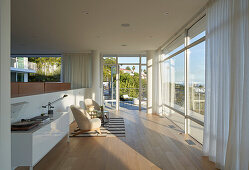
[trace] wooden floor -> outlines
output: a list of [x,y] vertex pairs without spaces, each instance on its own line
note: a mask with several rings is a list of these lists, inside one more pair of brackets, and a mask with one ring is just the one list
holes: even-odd
[[[184,140],[192,138],[187,136],[170,121],[166,118],[162,118],[158,116],[147,116],[145,113],[136,111],[125,110],[115,113],[111,113],[112,117],[124,117],[125,121],[126,137],[119,138],[115,137],[84,137],[70,138],[70,143],[67,143],[65,138],[34,167],[34,170],[114,170],[120,170],[127,169],[142,170],[153,169],[180,170],[184,169],[188,170],[201,169],[215,169],[215,165],[209,161],[206,157],[202,157],[201,145],[193,140],[194,145],[190,145]],[[29,169],[26,167],[19,167],[18,170]],[[73,129],[76,125],[72,124],[70,129]]]

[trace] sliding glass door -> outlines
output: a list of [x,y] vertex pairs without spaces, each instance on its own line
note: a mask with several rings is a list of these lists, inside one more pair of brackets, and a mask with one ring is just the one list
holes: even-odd
[[136,64],[130,65],[125,65],[121,64],[120,66],[119,64],[119,71],[120,79],[119,83],[120,83],[119,89],[120,103],[120,107],[125,108],[131,110],[139,110],[139,65],[134,65]]
[[120,108],[124,109],[135,110],[146,110],[147,108],[147,67],[146,62],[147,64],[147,58],[143,56],[128,56],[130,57],[123,56],[119,56],[118,58],[119,72],[119,104]]
[[104,102],[105,106],[109,109],[111,109],[115,108],[116,104],[116,81],[117,83],[116,78],[117,69],[116,62],[116,57],[103,57],[103,94]]
[[187,112],[189,117],[194,118],[189,120],[189,134],[196,138],[197,140],[202,142],[203,138],[203,126],[193,121],[194,119],[199,122],[203,123],[204,121],[205,107],[205,41],[204,41],[189,49],[189,56],[188,83],[188,110]]
[[[185,101],[185,93],[184,72],[184,53],[181,53],[163,62],[163,72],[164,70],[163,77],[163,82],[162,87],[164,92],[163,97],[164,97],[163,101],[165,114],[167,115],[167,117],[174,121],[178,126],[184,129],[184,114],[178,114],[180,113],[184,113]],[[179,113],[175,112],[179,110]]]
[[143,56],[118,56],[112,57],[104,56],[103,59],[103,92],[105,104],[107,108],[116,108],[117,110],[121,109],[136,110],[147,110],[147,68],[146,64],[147,62],[147,58]]

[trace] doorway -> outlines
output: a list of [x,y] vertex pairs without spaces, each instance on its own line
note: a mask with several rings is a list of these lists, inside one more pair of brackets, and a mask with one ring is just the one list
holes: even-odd
[[104,104],[106,108],[114,110],[126,109],[127,110],[147,110],[147,62],[147,57],[140,55],[136,56],[104,56],[102,61],[103,65],[103,92]]

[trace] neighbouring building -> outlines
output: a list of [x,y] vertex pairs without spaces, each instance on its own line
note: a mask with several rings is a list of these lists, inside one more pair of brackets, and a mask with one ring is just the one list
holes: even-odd
[[36,73],[36,63],[33,63],[28,61],[28,57],[11,57],[11,67],[10,65],[11,73],[11,82],[28,82],[28,74],[31,73]]

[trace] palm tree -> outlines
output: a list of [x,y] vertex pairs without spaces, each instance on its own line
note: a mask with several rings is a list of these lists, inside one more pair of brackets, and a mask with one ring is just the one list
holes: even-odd
[[134,73],[135,67],[136,66],[132,66],[133,73]]

